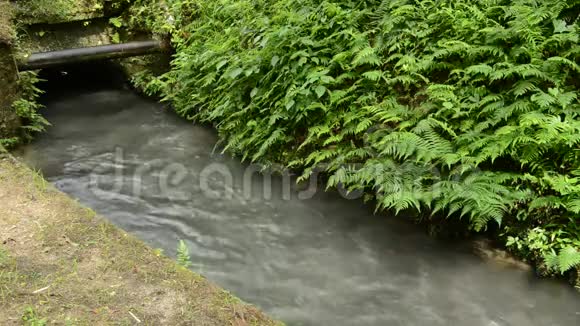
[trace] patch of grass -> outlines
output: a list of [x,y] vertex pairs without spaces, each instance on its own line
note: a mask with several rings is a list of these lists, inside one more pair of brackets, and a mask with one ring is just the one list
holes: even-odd
[[0,245],[0,268],[4,268],[4,267],[8,266],[9,260],[8,252],[3,248]]
[[32,170],[32,179],[34,184],[36,188],[43,192],[44,191],[46,190],[49,184],[44,177],[41,170]]
[[15,262],[13,258],[9,255],[7,250],[0,246],[0,302],[5,300],[12,295],[14,285],[18,283],[19,275],[15,271]]
[[40,318],[36,312],[34,308],[29,306],[25,310],[22,316],[22,320],[25,325],[32,326],[44,326],[47,324],[47,320],[44,318]]

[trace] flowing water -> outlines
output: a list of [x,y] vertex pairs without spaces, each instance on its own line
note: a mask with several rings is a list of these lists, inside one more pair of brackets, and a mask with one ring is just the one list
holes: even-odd
[[[177,117],[161,105],[117,86],[80,85],[79,80],[52,76],[49,85],[58,86],[47,91],[45,115],[53,125],[20,154],[59,188],[148,243],[173,255],[179,239],[184,239],[190,248],[193,269],[247,301],[291,325],[580,325],[580,297],[564,283],[535,279],[530,272],[486,263],[473,255],[461,244],[442,244],[430,238],[418,227],[384,215],[374,215],[371,208],[357,200],[347,200],[338,194],[319,191],[311,198],[293,187],[289,193],[284,178],[261,176],[248,166],[215,150],[217,136],[211,128],[194,125]],[[272,195],[264,195],[263,188],[272,189]],[[70,82],[58,84],[59,78]]]

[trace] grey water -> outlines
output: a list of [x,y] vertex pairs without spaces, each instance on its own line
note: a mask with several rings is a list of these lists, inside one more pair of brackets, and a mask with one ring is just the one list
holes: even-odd
[[[485,262],[473,255],[464,244],[441,243],[429,237],[416,226],[384,213],[375,215],[371,206],[319,188],[314,197],[298,196],[303,190],[293,186],[288,192],[283,177],[251,173],[252,179],[243,178],[253,167],[221,153],[214,130],[179,118],[168,108],[122,87],[78,85],[77,81],[48,89],[44,114],[53,125],[30,145],[22,149],[20,155],[59,188],[150,245],[174,256],[178,241],[183,238],[189,247],[194,270],[248,302],[256,305],[272,316],[293,325],[580,325],[580,297],[566,283],[536,279],[531,272]],[[273,189],[271,195],[264,195],[263,188]]]

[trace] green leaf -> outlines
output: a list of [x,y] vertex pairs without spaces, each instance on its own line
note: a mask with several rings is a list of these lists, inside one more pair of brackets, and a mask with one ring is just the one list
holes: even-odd
[[550,95],[542,92],[534,94],[531,96],[531,100],[537,104],[542,108],[548,107],[550,105],[555,103],[556,99]]
[[571,29],[566,23],[564,20],[553,20],[554,32],[557,33],[561,33],[570,31]]
[[230,78],[234,79],[238,77],[244,70],[243,68],[236,68],[232,70],[228,74]]
[[478,73],[483,75],[488,76],[493,72],[493,68],[486,64],[477,64],[479,65],[474,65],[469,67],[466,69],[465,70],[467,73],[474,74]]
[[114,27],[119,28],[123,26],[123,20],[119,17],[111,17],[109,20],[109,21]]
[[316,93],[318,98],[322,97],[326,91],[326,87],[325,87],[321,85],[320,85],[315,88],[315,93]]
[[220,68],[221,68],[225,65],[227,64],[228,60],[223,60],[219,62],[216,66],[216,70],[220,70]]
[[363,73],[363,77],[372,81],[378,81],[382,76],[382,72],[378,70],[373,70],[375,71],[370,71]]
[[112,36],[112,42],[116,44],[120,43],[120,37],[119,33],[114,33]]
[[568,246],[560,250],[558,254],[553,253],[553,252],[544,256],[545,261],[549,268],[555,269],[562,273],[566,272],[575,267],[580,265],[580,253],[575,247]]

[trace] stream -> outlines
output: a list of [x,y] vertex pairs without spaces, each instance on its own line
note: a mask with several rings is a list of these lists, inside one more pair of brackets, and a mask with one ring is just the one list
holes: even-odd
[[[559,325],[580,325],[580,296],[562,281],[542,280],[534,277],[532,272],[486,262],[474,255],[466,243],[443,243],[428,237],[420,227],[386,214],[373,214],[373,207],[324,189],[299,188],[285,177],[260,174],[256,166],[241,163],[239,159],[221,154],[215,130],[179,118],[165,106],[137,95],[117,81],[108,79],[106,69],[77,67],[67,73],[55,71],[45,74],[47,79],[44,115],[53,125],[19,153],[30,165],[38,169],[57,187],[155,248],[160,248],[173,257],[180,238],[186,242],[190,250],[192,269],[288,325]],[[92,74],[100,77],[90,83],[85,80]]]

